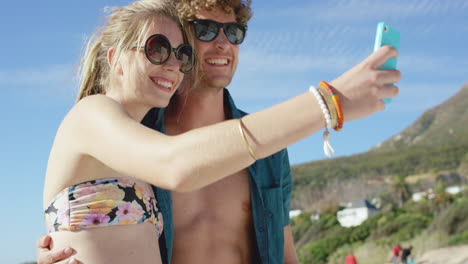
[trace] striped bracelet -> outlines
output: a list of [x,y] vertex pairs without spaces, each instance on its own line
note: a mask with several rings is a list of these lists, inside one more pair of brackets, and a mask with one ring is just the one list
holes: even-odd
[[331,96],[333,101],[336,108],[337,118],[337,123],[334,127],[335,131],[339,131],[342,129],[344,121],[344,116],[339,98],[336,92],[336,91],[331,85],[324,81],[319,82],[319,87],[326,89]]

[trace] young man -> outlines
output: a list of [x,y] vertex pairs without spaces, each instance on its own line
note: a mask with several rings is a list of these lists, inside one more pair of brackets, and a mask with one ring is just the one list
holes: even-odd
[[[167,252],[167,263],[298,263],[289,224],[289,206],[291,191],[291,177],[287,152],[284,150],[274,155],[258,161],[248,168],[200,190],[189,193],[172,193],[156,188],[156,195],[165,220],[164,241],[160,241],[162,255]],[[193,24],[199,71],[199,81],[195,87],[186,87],[182,93],[174,97],[168,109],[158,111],[151,119],[151,113],[145,121],[152,120],[148,125],[169,135],[176,135],[200,127],[210,125],[230,119],[241,117],[246,114],[238,110],[225,87],[229,85],[237,67],[239,55],[239,45],[245,35],[245,26],[237,21],[244,21],[251,17],[249,6],[240,7],[233,0],[231,5],[218,6],[214,5],[209,9],[197,9],[191,1],[181,2],[181,13],[186,13],[189,24]],[[189,13],[193,10],[201,10],[192,16]]]
[[[289,205],[292,185],[287,151],[283,151],[258,161],[251,166],[207,187],[191,193],[171,193],[163,189],[155,188],[158,204],[163,213],[164,231],[160,241],[161,253],[164,263],[298,263],[289,222]],[[146,125],[170,135],[176,135],[193,129],[244,116],[246,114],[237,108],[225,87],[231,82],[237,66],[239,55],[239,46],[245,35],[245,23],[250,17],[250,4],[234,1],[211,4],[209,10],[204,3],[198,3],[201,9],[196,9],[192,1],[180,1],[180,7],[195,30],[195,47],[197,54],[200,79],[195,87],[184,87],[184,91],[174,97],[168,108],[150,112],[143,121]],[[51,263],[67,257],[64,251],[47,252],[40,248],[39,263]],[[203,34],[207,32],[217,27],[217,35]],[[201,10],[195,14],[190,14],[191,10]],[[217,24],[219,23],[237,23],[235,24]]]

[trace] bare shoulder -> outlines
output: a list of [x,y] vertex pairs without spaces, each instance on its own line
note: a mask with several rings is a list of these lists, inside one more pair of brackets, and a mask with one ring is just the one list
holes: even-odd
[[111,126],[116,123],[132,121],[130,117],[121,104],[109,97],[104,95],[92,95],[82,99],[71,108],[64,118],[57,131],[56,140],[64,139],[68,148],[73,146],[71,145],[81,146],[83,140],[89,141],[91,135],[95,134],[104,126]]
[[109,120],[124,119],[130,119],[130,117],[124,109],[121,104],[109,97],[104,95],[92,95],[86,97],[82,99],[72,107],[62,122],[62,126],[66,126],[70,125],[76,128],[75,126],[79,126],[85,129],[94,123],[99,123],[103,121]]
[[83,118],[98,117],[108,114],[115,115],[127,115],[124,109],[121,104],[109,97],[104,95],[92,95],[86,97],[82,99],[72,108],[67,116],[74,117],[85,117]]

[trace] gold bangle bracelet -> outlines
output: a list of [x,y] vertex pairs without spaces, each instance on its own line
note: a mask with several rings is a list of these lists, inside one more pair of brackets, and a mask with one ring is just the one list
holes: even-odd
[[252,158],[256,161],[258,160],[256,156],[253,151],[253,150],[247,140],[246,136],[244,132],[243,126],[242,119],[239,119],[239,129],[242,137],[244,141],[244,144],[249,153]]

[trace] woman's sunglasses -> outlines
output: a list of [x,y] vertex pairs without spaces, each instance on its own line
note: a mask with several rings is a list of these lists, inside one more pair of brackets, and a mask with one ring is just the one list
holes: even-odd
[[156,34],[149,37],[146,41],[145,46],[134,46],[131,48],[140,49],[144,49],[147,59],[152,63],[156,65],[160,65],[166,63],[169,59],[172,52],[174,52],[176,59],[182,61],[182,64],[179,70],[183,73],[188,73],[192,71],[195,64],[195,60],[193,50],[191,46],[187,44],[182,44],[176,48],[172,48],[171,44],[167,37],[161,34]]
[[234,22],[222,23],[211,20],[205,19],[197,19],[189,21],[189,23],[194,25],[196,38],[201,41],[208,42],[214,40],[218,36],[220,28],[223,28],[225,35],[231,44],[241,44],[244,40],[248,26],[244,24]]

